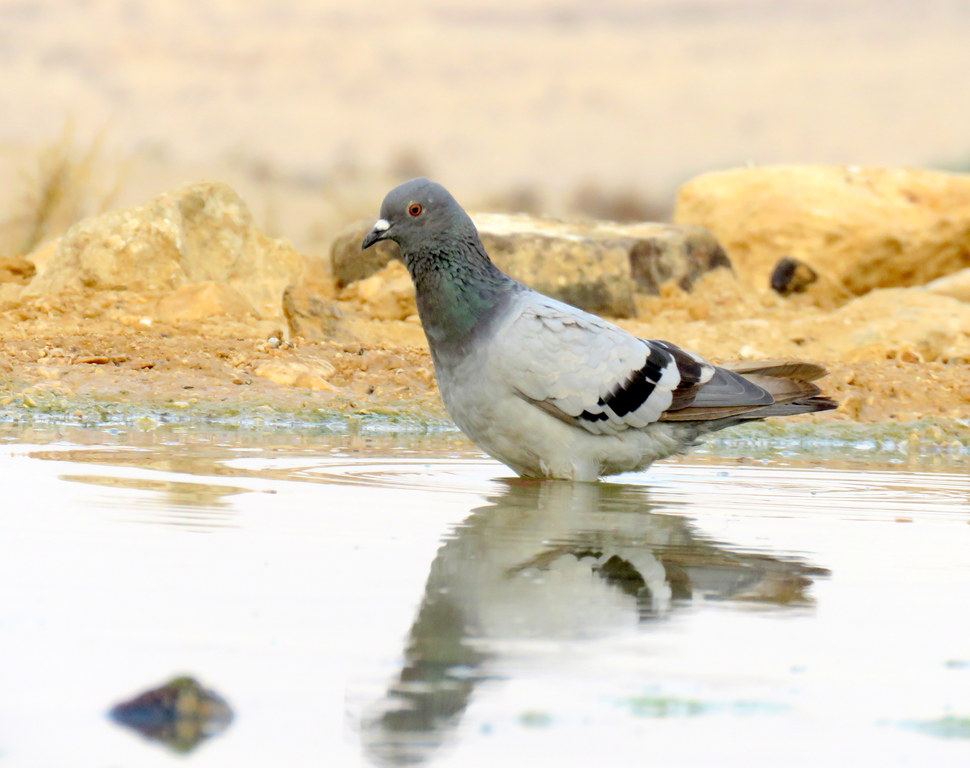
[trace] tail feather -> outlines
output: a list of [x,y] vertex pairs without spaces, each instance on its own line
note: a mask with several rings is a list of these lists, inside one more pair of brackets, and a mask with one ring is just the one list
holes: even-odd
[[821,394],[821,388],[809,381],[793,378],[777,378],[758,373],[760,374],[741,374],[745,379],[762,387],[771,394],[775,403],[788,402],[796,400],[809,398]]
[[838,402],[828,397],[822,396],[802,399],[784,403],[779,403],[739,415],[738,420],[753,419],[761,419],[769,417],[794,415],[835,409],[839,406]]
[[709,429],[714,430],[744,421],[779,416],[786,416],[830,410],[838,407],[838,401],[821,394],[822,390],[813,381],[826,375],[826,369],[819,365],[794,361],[769,361],[745,362],[722,365],[771,394],[773,402],[766,405],[704,406],[689,407],[665,413],[662,419],[666,421],[693,422],[706,422]]
[[791,378],[806,382],[814,381],[825,376],[827,372],[824,366],[813,363],[798,361],[771,360],[773,361],[737,361],[726,363],[720,366],[736,373],[747,376],[755,374],[776,378]]

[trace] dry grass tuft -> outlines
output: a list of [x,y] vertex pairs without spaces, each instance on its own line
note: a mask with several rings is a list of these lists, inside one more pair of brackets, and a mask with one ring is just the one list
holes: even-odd
[[119,194],[123,174],[117,173],[113,179],[105,177],[103,171],[105,164],[102,159],[102,137],[98,136],[84,149],[76,145],[71,127],[67,127],[56,141],[40,151],[30,169],[25,169],[21,175],[22,192],[9,218],[0,223],[0,254],[24,255],[33,251],[40,243],[62,234],[75,223],[84,217],[101,213],[112,207]]

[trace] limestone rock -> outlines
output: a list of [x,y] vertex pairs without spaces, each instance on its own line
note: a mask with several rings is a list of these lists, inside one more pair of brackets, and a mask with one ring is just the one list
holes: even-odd
[[788,256],[801,260],[857,295],[880,287],[915,286],[970,265],[970,176],[923,170],[834,167],[775,166],[732,170],[702,175],[685,184],[679,191],[674,221],[708,227],[726,249],[740,275],[754,285],[765,285],[778,259]]
[[12,308],[18,304],[23,293],[24,288],[21,284],[14,282],[0,283],[0,311]]
[[817,323],[816,335],[827,340],[829,346],[847,359],[898,359],[909,362],[929,361],[958,362],[970,360],[970,306],[953,298],[932,294],[924,290],[899,288],[877,290],[851,301],[829,316],[823,316],[815,323],[806,323],[804,327],[810,332]]
[[78,222],[59,241],[55,253],[39,267],[26,292],[37,295],[80,289],[153,291],[172,290],[188,284],[211,281],[226,284],[241,294],[264,319],[281,318],[281,299],[284,288],[298,277],[304,265],[301,257],[289,244],[266,237],[255,228],[249,211],[241,197],[225,184],[201,183],[167,193],[142,206],[113,211]]
[[284,291],[282,303],[283,311],[291,337],[301,337],[308,340],[329,340],[342,339],[346,337],[341,321],[342,312],[335,302],[325,297],[325,293],[319,290],[312,284],[301,284],[297,286],[290,286]]
[[343,290],[340,298],[359,301],[365,311],[370,317],[381,320],[403,320],[417,313],[414,287],[409,275],[402,262],[395,259],[375,274],[354,283]]
[[331,270],[337,287],[342,288],[367,277],[382,269],[391,261],[399,257],[398,245],[388,241],[379,242],[365,250],[361,248],[361,243],[374,221],[358,223],[341,234],[335,239],[331,247]]
[[659,296],[664,285],[673,284],[685,291],[690,291],[702,276],[715,269],[724,268],[733,271],[729,257],[710,231],[701,226],[658,224],[625,225],[625,230],[638,237],[630,253],[631,272],[639,292]]
[[333,376],[336,370],[333,365],[324,360],[291,360],[275,359],[260,363],[253,371],[255,375],[265,378],[279,385],[300,387],[323,391],[335,391],[336,387],[330,383],[328,379]]
[[0,283],[12,282],[21,284],[26,283],[34,276],[36,269],[33,262],[21,256],[9,256],[5,257],[0,257]]
[[937,279],[925,285],[924,288],[929,292],[954,298],[964,302],[970,302],[970,267]]
[[254,308],[238,291],[228,285],[209,281],[185,285],[162,297],[156,305],[155,316],[159,319],[167,322],[196,321],[215,316],[227,316],[241,319],[256,313]]
[[59,238],[42,244],[33,251],[25,256],[34,266],[34,271],[31,277],[44,270],[47,264],[56,253],[59,246]]
[[[574,223],[522,215],[476,214],[473,218],[484,245],[497,266],[534,289],[593,312],[628,318],[636,313],[635,292],[658,294],[665,284],[675,283],[688,291],[700,275],[719,267],[731,267],[728,258],[711,234],[701,227],[658,224],[623,225],[610,222]],[[331,252],[333,274],[339,286],[345,286],[368,277],[397,255],[397,246],[384,242],[362,252],[359,245],[372,222],[366,222],[336,239]]]

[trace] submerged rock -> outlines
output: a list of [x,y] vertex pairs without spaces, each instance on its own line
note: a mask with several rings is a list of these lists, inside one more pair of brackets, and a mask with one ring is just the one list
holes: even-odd
[[81,289],[151,291],[174,290],[190,284],[213,282],[227,285],[245,299],[259,315],[269,320],[282,317],[281,300],[284,288],[295,281],[303,269],[303,259],[289,244],[267,237],[255,227],[250,213],[241,197],[225,184],[201,183],[164,194],[144,205],[110,212],[80,221],[57,242],[56,251],[38,265],[38,273],[25,289],[28,295],[54,294]]
[[970,175],[910,169],[885,169],[819,166],[777,166],[739,169],[706,174],[689,181],[679,191],[674,219],[679,223],[701,225],[710,229],[728,252],[740,275],[756,285],[764,285],[780,257],[797,258],[858,296],[879,287],[917,286],[970,265]]
[[161,686],[145,692],[112,708],[109,714],[113,720],[137,731],[147,739],[164,743],[175,752],[184,753],[192,751],[204,740],[225,730],[233,721],[233,713],[227,702],[212,690],[203,688],[193,677],[178,677]]
[[[636,313],[635,296],[637,292],[658,294],[665,285],[674,284],[688,291],[700,276],[714,269],[731,266],[727,255],[710,233],[702,227],[659,224],[573,223],[520,215],[478,214],[473,217],[487,251],[501,269],[535,289],[590,311],[620,317],[633,317]],[[338,286],[343,287],[366,278],[383,268],[398,252],[396,245],[385,242],[362,252],[359,245],[372,222],[367,222],[337,238],[331,252],[332,272]]]

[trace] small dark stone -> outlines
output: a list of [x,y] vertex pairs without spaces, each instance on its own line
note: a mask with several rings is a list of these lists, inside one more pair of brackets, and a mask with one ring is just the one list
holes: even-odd
[[771,274],[770,283],[772,289],[783,296],[804,292],[810,285],[818,280],[818,275],[813,268],[804,262],[791,257],[782,257]]
[[233,713],[226,701],[213,691],[203,688],[193,677],[178,677],[160,687],[152,689],[114,707],[110,711],[110,717],[116,722],[137,731],[147,739],[164,743],[175,752],[188,753],[204,740],[225,730],[233,720]]

